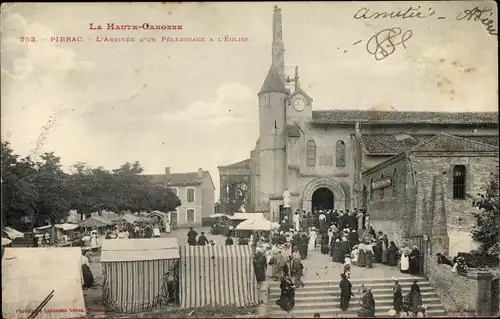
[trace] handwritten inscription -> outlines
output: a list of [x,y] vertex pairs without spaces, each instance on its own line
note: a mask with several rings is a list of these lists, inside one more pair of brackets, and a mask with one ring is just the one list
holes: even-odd
[[374,35],[368,42],[366,48],[367,52],[373,55],[377,61],[383,60],[394,53],[397,46],[402,45],[406,49],[405,42],[409,40],[412,36],[412,31],[408,30],[403,33],[402,28],[397,28],[384,29]]
[[394,19],[398,18],[403,19],[420,19],[429,17],[435,14],[435,11],[431,8],[429,8],[427,13],[422,12],[420,5],[415,8],[411,5],[408,9],[389,12],[376,12],[372,11],[368,8],[365,7],[357,11],[355,15],[354,14],[354,19],[373,19],[371,20],[380,19]]
[[472,9],[467,9],[457,15],[456,19],[460,21],[463,20],[472,21],[470,20],[476,21],[480,21],[485,27],[489,34],[494,35],[498,34],[497,30],[494,25],[494,21],[489,18],[493,15],[492,9],[480,9],[476,7]]

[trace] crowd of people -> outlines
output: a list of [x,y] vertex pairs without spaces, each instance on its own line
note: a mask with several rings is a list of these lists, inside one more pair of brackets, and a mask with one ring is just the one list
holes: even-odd
[[[416,275],[420,273],[420,252],[415,245],[411,250],[405,243],[402,249],[398,248],[394,241],[389,241],[387,234],[376,232],[370,224],[369,215],[364,211],[353,210],[355,212],[319,211],[302,215],[296,211],[291,221],[285,216],[280,224],[280,228],[271,232],[269,236],[261,236],[251,237],[249,243],[255,247],[254,266],[258,283],[269,277],[280,281],[281,295],[277,303],[283,310],[290,312],[295,304],[295,290],[304,286],[302,279],[304,268],[302,261],[307,258],[308,252],[319,249],[322,254],[329,255],[330,262],[343,264],[343,271],[340,284],[341,292],[340,299],[341,309],[347,311],[352,294],[350,282],[351,267],[372,267],[374,262],[394,267],[399,265],[401,273],[410,273]],[[362,293],[360,314],[364,317],[374,316],[375,310],[375,301],[369,289],[364,289]],[[394,306],[397,316],[401,316],[401,311],[409,313],[417,313],[423,309],[420,304],[414,307],[409,306],[408,300],[418,300],[414,298],[404,299],[400,307],[396,297]],[[413,290],[409,294],[413,296],[418,294]]]
[[107,232],[105,238],[108,239],[118,239],[141,238],[147,238],[160,237],[160,224],[154,224],[144,221],[139,221],[130,223],[123,221],[120,224],[115,226],[115,229]]

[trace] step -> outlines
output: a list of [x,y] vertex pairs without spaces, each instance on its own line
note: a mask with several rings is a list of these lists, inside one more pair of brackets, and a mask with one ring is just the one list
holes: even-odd
[[[340,288],[336,287],[326,288],[328,287],[321,288],[317,288],[307,289],[307,285],[306,287],[295,289],[295,296],[302,295],[307,295],[314,294],[312,295],[327,294],[336,294],[340,293]],[[374,294],[392,293],[393,288],[389,286],[389,287],[374,288],[368,287],[372,292]],[[420,289],[421,293],[430,291],[434,292],[433,286],[428,286],[422,287],[421,285]],[[269,292],[269,296],[276,295],[281,295],[281,289],[271,289]],[[360,287],[352,287],[352,291],[355,295],[361,293]],[[410,292],[410,286],[406,287],[402,286],[403,294]]]
[[[315,309],[319,311],[321,309],[335,309],[340,307],[340,299],[337,298],[336,301],[334,301],[323,303],[315,303],[311,302],[303,303],[305,302],[298,303],[296,302],[294,309],[299,310]],[[393,300],[377,301],[376,299],[376,307],[377,311],[383,311],[387,312],[393,308]],[[440,310],[444,311],[443,307],[440,300],[430,303],[423,301],[423,304],[427,307],[426,310]],[[351,304],[355,310],[360,309],[359,298],[351,299]],[[268,305],[271,312],[278,311],[281,309],[274,301],[273,303]]]
[[[388,283],[393,284],[392,278],[357,279],[350,278],[350,282],[354,285],[355,284],[365,284]],[[400,278],[396,278],[400,284],[407,283],[413,283],[414,280],[416,280],[420,283],[428,282],[428,279],[424,277],[402,277]],[[309,284],[329,284],[327,285],[335,284],[339,284],[340,278],[337,280],[304,280],[304,283]],[[267,282],[271,286],[280,284],[280,281],[276,280],[271,280]]]
[[[331,295],[321,295],[295,296],[295,300],[296,304],[303,303],[303,302],[310,303],[318,303],[331,302],[338,301],[338,295],[329,294]],[[441,302],[435,293],[428,293],[426,294],[422,294],[422,299],[424,303],[428,303]],[[377,303],[381,302],[388,301],[392,302],[393,298],[393,294],[383,294],[381,295],[374,295],[375,300]],[[267,300],[274,301],[280,298],[279,296],[272,296]],[[355,299],[359,298],[357,295]]]
[[[354,317],[357,317],[357,312],[360,308],[359,306],[351,303],[348,310],[344,312],[337,307],[333,308],[317,309],[298,309],[297,310],[295,306],[290,313],[286,313],[285,311],[280,308],[275,310],[275,308],[269,312],[269,317],[274,318],[286,317],[303,318],[313,318],[314,313],[320,313],[322,319],[323,318]],[[426,309],[426,317],[448,317],[447,313],[442,309]],[[386,317],[390,309],[381,307],[376,307],[377,311],[375,312],[376,317]]]

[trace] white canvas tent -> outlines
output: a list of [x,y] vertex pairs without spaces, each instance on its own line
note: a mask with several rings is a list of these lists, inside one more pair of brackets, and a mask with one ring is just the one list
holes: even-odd
[[3,231],[10,239],[14,240],[17,238],[22,238],[24,237],[24,233],[21,232],[14,229],[10,227],[5,227],[4,226]]
[[254,219],[248,219],[242,222],[236,226],[236,230],[256,230],[254,231],[263,230],[271,230],[272,228],[272,223],[266,219],[264,218],[256,218]]
[[103,302],[107,309],[127,313],[135,313],[153,310],[162,306],[168,297],[167,282],[169,278],[177,279],[177,268],[179,257],[179,245],[176,238],[149,238],[151,239],[105,240],[102,247],[101,262],[103,269],[104,282],[103,287]]
[[262,213],[235,213],[234,215],[229,218],[232,220],[242,220],[255,219],[260,218],[265,219],[264,214]]
[[[77,247],[69,248],[6,248],[2,260],[2,310],[3,318],[27,318],[34,309],[53,291],[53,298],[47,303],[42,311],[38,314],[37,319],[61,319],[84,318],[86,314],[84,298],[81,281],[81,248]],[[53,309],[58,311],[47,311]]]

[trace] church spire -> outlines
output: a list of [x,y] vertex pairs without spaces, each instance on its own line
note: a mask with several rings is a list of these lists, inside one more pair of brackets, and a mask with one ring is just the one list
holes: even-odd
[[272,53],[272,67],[283,83],[285,83],[284,60],[284,52],[285,52],[283,40],[282,29],[282,19],[281,10],[278,6],[274,6],[273,23],[273,30]]
[[299,89],[300,88],[299,75],[298,66],[296,66],[295,71],[295,90]]

